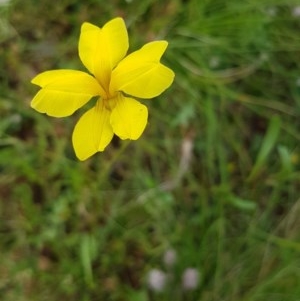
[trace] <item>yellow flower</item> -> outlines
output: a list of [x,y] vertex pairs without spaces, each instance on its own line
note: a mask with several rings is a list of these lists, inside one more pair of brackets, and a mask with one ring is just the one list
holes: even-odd
[[126,26],[122,18],[115,18],[107,23],[101,28],[89,23],[83,23],[79,40],[79,56],[82,62],[92,75],[81,71],[64,69],[47,71],[40,74],[33,78],[32,83],[42,88],[32,100],[31,105],[34,109],[49,116],[60,117],[69,116],[95,96],[99,97],[94,107],[89,110],[80,118],[73,131],[72,141],[76,155],[80,160],[85,160],[97,152],[103,151],[110,142],[114,134],[123,139],[135,140],[140,137],[146,126],[148,115],[148,108],[134,98],[150,99],[159,95],[172,84],[174,77],[173,71],[160,63],[160,59],[169,44],[165,41],[156,41],[148,43],[138,50],[126,56],[129,45]]

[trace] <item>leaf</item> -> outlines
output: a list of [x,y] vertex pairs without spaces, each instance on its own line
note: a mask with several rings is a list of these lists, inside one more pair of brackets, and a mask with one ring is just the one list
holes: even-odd
[[247,180],[251,181],[256,177],[257,177],[267,163],[268,158],[271,152],[274,147],[279,135],[281,126],[281,119],[277,116],[273,116],[270,121],[269,126],[266,133],[260,149],[256,159],[255,163],[249,176]]

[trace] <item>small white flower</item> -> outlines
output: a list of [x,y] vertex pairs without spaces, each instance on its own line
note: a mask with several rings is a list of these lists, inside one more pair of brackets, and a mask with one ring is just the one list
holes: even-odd
[[187,268],[184,272],[182,276],[182,287],[186,290],[193,290],[197,288],[199,280],[199,273],[197,269],[193,268]]
[[153,269],[149,271],[147,279],[147,283],[149,288],[154,291],[159,292],[163,291],[164,288],[166,283],[167,278],[166,274],[162,271],[157,269]]
[[292,9],[292,14],[291,12],[292,16],[296,17],[300,17],[300,6],[297,6]]
[[176,261],[177,257],[176,251],[173,249],[169,249],[164,253],[163,260],[164,264],[169,267],[173,266]]
[[9,4],[10,0],[0,0],[0,6],[3,6]]

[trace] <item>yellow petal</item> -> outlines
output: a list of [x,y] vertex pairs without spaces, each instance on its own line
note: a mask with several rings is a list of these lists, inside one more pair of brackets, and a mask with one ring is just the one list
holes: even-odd
[[113,135],[113,131],[109,121],[110,116],[110,112],[104,106],[102,101],[98,99],[96,106],[91,109],[84,114],[79,120],[74,129],[72,139],[74,149],[77,157],[81,160],[85,160],[97,152],[103,151],[112,139]]
[[172,84],[175,75],[173,71],[160,63],[159,61],[168,44],[166,41],[156,41],[147,44],[137,51],[124,58],[113,71],[110,87],[110,93],[112,94],[116,91],[122,91],[133,96],[143,98],[151,98],[160,94]]
[[103,91],[95,78],[88,74],[80,71],[72,70],[52,70],[40,74],[33,78],[32,83],[38,85],[42,88],[33,99],[31,103],[32,108],[42,113],[45,113],[50,116],[59,117],[63,117],[71,115],[76,110],[82,106],[94,96],[103,94]]
[[79,41],[79,55],[83,63],[86,67],[99,81],[104,89],[108,89],[109,82],[112,69],[116,66],[119,61],[125,56],[128,49],[128,36],[125,24],[122,18],[115,18],[107,23],[101,28],[89,23],[83,23]]
[[122,139],[128,139],[135,140],[139,138],[143,132],[145,128],[147,123],[148,113],[147,107],[143,105],[139,102],[131,98],[124,97],[120,93],[116,99],[116,105],[112,111],[110,118],[110,123],[113,129],[114,133]]

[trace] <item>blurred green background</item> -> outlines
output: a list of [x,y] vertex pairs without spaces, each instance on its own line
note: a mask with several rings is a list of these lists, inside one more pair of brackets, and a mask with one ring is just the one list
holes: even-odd
[[[300,301],[300,296],[300,156],[300,3],[295,0],[172,0],[166,1],[144,0],[62,0],[58,1],[42,0],[0,0],[0,301],[100,300],[133,301],[159,300],[244,301]],[[128,27],[131,52],[154,39],[166,39],[170,43],[162,62],[175,71],[176,77],[172,87],[155,99],[144,101],[150,112],[149,123],[143,136],[136,142],[114,140],[104,153],[99,153],[82,163],[75,158],[71,142],[72,129],[86,107],[68,118],[56,119],[38,113],[30,108],[30,102],[38,89],[29,82],[36,74],[46,70],[64,68],[84,70],[76,52],[81,23],[88,21],[100,26],[116,16],[123,16]]]

